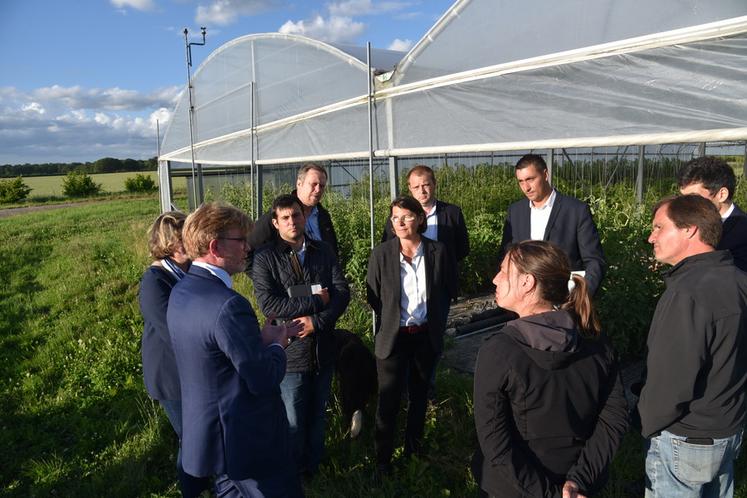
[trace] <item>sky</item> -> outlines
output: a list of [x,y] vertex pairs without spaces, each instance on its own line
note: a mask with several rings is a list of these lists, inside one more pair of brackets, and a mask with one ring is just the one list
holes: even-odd
[[192,46],[193,73],[210,53],[236,37],[256,33],[278,32],[304,35],[319,40],[365,46],[370,41],[373,47],[405,51],[418,42],[454,0],[343,0],[331,1],[233,0],[0,0],[0,164],[92,161],[105,157],[144,159],[157,155],[157,122],[162,138],[179,94],[187,83],[184,30],[188,29],[191,42],[201,42],[200,26],[207,27],[206,46]]

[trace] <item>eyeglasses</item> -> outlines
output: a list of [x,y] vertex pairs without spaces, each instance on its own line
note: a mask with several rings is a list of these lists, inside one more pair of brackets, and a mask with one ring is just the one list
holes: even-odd
[[409,215],[397,216],[391,216],[390,221],[394,224],[396,224],[400,222],[400,220],[406,223],[412,222],[416,219],[416,215],[411,215],[407,214]]
[[220,237],[217,239],[222,240],[230,240],[243,242],[244,244],[248,244],[248,240],[246,238],[242,237]]

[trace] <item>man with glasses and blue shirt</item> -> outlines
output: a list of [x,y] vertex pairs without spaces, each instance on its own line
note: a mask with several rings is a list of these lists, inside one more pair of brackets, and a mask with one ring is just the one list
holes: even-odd
[[303,496],[291,456],[288,438],[288,425],[279,387],[286,371],[286,354],[284,348],[301,329],[301,323],[291,321],[282,326],[266,325],[260,330],[256,316],[248,300],[232,288],[232,275],[245,271],[251,222],[245,214],[232,206],[208,202],[187,217],[182,234],[183,245],[193,262],[187,273],[172,289],[167,310],[167,322],[179,374],[182,412],[182,467],[189,476],[215,478],[215,493],[222,498],[257,497],[297,498]]

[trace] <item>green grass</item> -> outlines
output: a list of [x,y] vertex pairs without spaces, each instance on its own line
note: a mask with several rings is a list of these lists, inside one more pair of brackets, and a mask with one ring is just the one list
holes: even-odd
[[[62,183],[65,175],[57,176],[24,177],[24,181],[32,190],[30,194],[30,198],[39,197],[63,197],[63,190]],[[157,181],[156,172],[121,172],[117,173],[95,174],[90,175],[93,179],[95,183],[101,183],[103,192],[121,192],[125,190],[124,181],[128,178],[133,177],[138,173],[150,176]],[[186,190],[186,180],[181,177],[173,179],[173,185],[174,189]]]
[[[144,233],[159,210],[156,198],[120,199],[0,219],[0,323],[0,449],[0,496],[19,497],[73,496],[78,497],[178,497],[175,477],[176,440],[161,407],[149,400],[143,388],[139,349],[142,322],[137,305],[137,284],[148,261]],[[347,425],[333,402],[327,435],[328,457],[318,478],[306,489],[309,497],[475,496],[476,488],[467,467],[476,442],[472,418],[471,379],[442,367],[438,374],[439,402],[426,413],[426,458],[408,461],[395,454],[395,473],[390,479],[376,479],[373,472],[372,409],[367,415],[365,433],[355,442],[346,438]],[[631,302],[631,295],[656,288],[657,275],[646,266],[644,237],[649,215],[625,200],[625,192],[592,203],[610,261],[609,298],[600,302],[606,322],[619,323],[613,340],[627,351],[636,351],[640,337],[625,345],[625,322],[633,312],[644,325],[651,299],[617,310],[612,301]],[[643,479],[642,438],[630,432],[614,462],[606,497],[640,496]],[[474,232],[478,257],[488,259],[494,233],[499,214],[467,214]],[[340,325],[360,333],[370,345],[370,314],[358,289]],[[340,216],[338,232],[347,234],[347,239],[358,239],[356,224],[360,222],[350,208],[345,218],[340,206],[331,209]],[[738,464],[736,496],[747,498],[745,459]],[[350,242],[350,252],[356,260],[350,270],[356,278],[364,250]],[[236,289],[252,298],[251,283],[242,275],[236,278]],[[485,269],[473,264],[474,271],[490,278]],[[649,273],[648,281],[636,282]]]

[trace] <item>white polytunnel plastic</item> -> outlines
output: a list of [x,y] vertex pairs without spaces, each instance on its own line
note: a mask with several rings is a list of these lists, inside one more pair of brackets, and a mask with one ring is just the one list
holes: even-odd
[[[373,49],[371,75],[367,70],[365,48],[336,46],[298,36],[275,34],[248,35],[229,42],[212,53],[193,75],[195,162],[214,165],[279,164],[312,160],[369,158],[368,78],[376,76],[373,94],[373,156],[400,157],[429,154],[615,145],[635,145],[747,139],[747,0],[563,0],[465,0],[457,1],[407,54]],[[186,91],[177,105],[161,147],[160,161],[191,162],[188,104]]]

